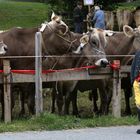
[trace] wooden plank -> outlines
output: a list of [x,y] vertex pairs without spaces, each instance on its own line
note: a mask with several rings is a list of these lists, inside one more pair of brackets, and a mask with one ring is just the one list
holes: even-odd
[[113,116],[118,118],[121,117],[121,81],[120,74],[120,70],[118,71],[114,70],[113,75],[113,90],[112,105],[112,112]]
[[121,66],[121,70],[120,68],[121,73],[124,73],[132,71],[131,70],[131,65],[127,65],[125,66]]
[[11,91],[10,76],[10,62],[7,60],[3,60],[3,64],[4,76],[4,80],[3,78],[4,84],[4,119],[5,123],[11,122]]
[[[52,73],[50,73],[46,75],[47,74],[42,74],[42,82],[46,82],[47,80],[47,82],[56,81],[65,81],[66,79],[66,81],[70,80],[68,81],[75,80],[88,80],[101,79],[112,78],[113,73],[112,72],[107,73],[105,69],[102,70],[104,71],[98,71],[98,74],[96,71],[93,75],[89,75],[88,71],[87,70],[75,71],[67,71]],[[26,74],[22,74],[12,73],[12,81],[10,82],[15,83],[24,83],[35,82],[35,75]],[[128,74],[123,73],[119,76],[124,77],[128,76],[126,75]],[[3,81],[4,80],[0,79],[0,83],[3,83]],[[0,76],[2,76],[1,74]]]
[[36,108],[35,106],[36,111],[36,115],[38,115],[43,112],[43,105],[42,90],[42,57],[38,57],[41,56],[42,56],[42,49],[41,44],[42,38],[40,37],[42,37],[40,32],[37,32],[35,36],[35,56],[38,56],[36,57],[35,58],[35,104]]

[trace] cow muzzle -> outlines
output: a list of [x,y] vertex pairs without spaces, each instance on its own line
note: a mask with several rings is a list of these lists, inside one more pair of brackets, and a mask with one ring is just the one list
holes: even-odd
[[109,63],[107,59],[105,58],[101,59],[100,59],[95,62],[96,67],[97,66],[106,67]]
[[6,53],[8,49],[7,45],[3,43],[2,45],[1,43],[0,50],[0,55],[5,55],[5,53]]

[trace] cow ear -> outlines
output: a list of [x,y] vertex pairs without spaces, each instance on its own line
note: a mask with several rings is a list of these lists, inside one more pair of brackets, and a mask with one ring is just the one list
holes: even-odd
[[138,26],[138,30],[140,33],[140,26]]
[[54,21],[56,21],[57,23],[61,23],[59,22],[63,19],[62,18],[61,16],[58,16],[53,12],[51,16],[51,20]]
[[93,30],[93,28],[91,27],[87,30],[90,32],[94,31]]
[[65,35],[68,31],[69,30],[68,26],[64,24],[63,26],[63,24],[59,26],[58,27],[56,32],[58,32],[58,34],[63,35]]
[[133,28],[129,27],[131,26],[125,25],[123,27],[123,31],[126,36],[128,37],[132,37],[134,35]]
[[89,42],[89,36],[87,35],[83,35],[85,36],[81,37],[80,42],[81,43],[85,45],[86,44]]
[[83,49],[83,48],[89,41],[89,36],[87,35],[83,35],[85,36],[81,37],[80,42],[80,44],[76,51],[73,51],[74,54],[80,54],[82,49]]

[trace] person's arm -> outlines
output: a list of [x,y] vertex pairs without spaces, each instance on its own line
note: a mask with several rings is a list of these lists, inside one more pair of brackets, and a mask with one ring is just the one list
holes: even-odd
[[74,19],[75,18],[79,18],[80,17],[78,9],[74,9],[73,14]]
[[135,75],[134,77],[135,67],[135,58],[134,58],[131,65],[131,70],[130,75],[131,83],[133,86],[134,79]]
[[95,13],[92,20],[93,22],[94,23],[95,23],[97,19],[97,16],[96,11]]

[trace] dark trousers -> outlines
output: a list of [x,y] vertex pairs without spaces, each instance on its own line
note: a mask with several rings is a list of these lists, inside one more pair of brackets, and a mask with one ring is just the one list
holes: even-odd
[[83,33],[83,23],[76,23],[74,24],[75,28],[75,33]]
[[140,122],[140,109],[138,109],[138,119]]

